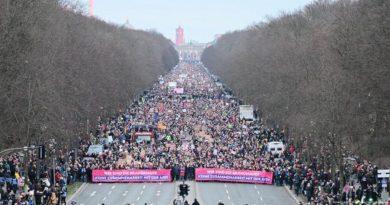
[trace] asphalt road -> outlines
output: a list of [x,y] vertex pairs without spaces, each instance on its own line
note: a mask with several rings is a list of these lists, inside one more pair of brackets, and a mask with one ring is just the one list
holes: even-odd
[[124,205],[128,204],[133,205],[143,205],[146,203],[149,205],[171,205],[174,197],[175,188],[173,183],[116,183],[108,184],[87,184],[85,188],[78,193],[72,200],[73,201],[77,202],[77,205],[100,205],[104,203],[106,205]]
[[[79,205],[100,205],[104,203],[106,205],[143,205],[146,203],[149,205],[171,205],[173,200],[177,195],[176,183],[118,183],[114,184],[88,184],[72,199]],[[263,185],[223,183],[207,183],[197,182],[195,188],[191,186],[190,199],[190,205],[193,201],[193,198],[197,198],[202,205],[217,205],[219,201],[227,205],[292,205],[297,204],[283,187],[277,187],[273,185]]]
[[201,204],[210,205],[216,205],[220,202],[222,202],[226,205],[246,205],[244,204],[253,205],[292,205],[296,204],[284,187],[279,187],[272,185],[256,185],[252,184],[224,183],[197,183],[197,195],[200,200]]

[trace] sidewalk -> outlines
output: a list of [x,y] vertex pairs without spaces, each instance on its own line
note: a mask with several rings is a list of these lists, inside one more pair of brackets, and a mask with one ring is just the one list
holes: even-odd
[[[298,196],[297,196],[292,189],[291,191],[287,185],[284,185],[284,187],[291,197],[295,200],[298,205],[300,203],[298,202],[303,202],[304,205],[305,203],[306,205],[307,201],[304,195],[302,194],[301,194]],[[380,204],[387,205],[388,199],[390,199],[390,196],[388,192],[387,191],[383,191],[381,196],[381,200],[380,198],[377,203]]]
[[85,187],[86,189],[87,183],[85,182],[70,196],[68,196],[67,200],[66,198],[66,203],[69,204],[70,204],[76,195],[83,191],[84,191]]
[[389,193],[385,190],[383,190],[381,196],[381,198],[384,203],[388,202],[388,201],[390,198],[390,197]]

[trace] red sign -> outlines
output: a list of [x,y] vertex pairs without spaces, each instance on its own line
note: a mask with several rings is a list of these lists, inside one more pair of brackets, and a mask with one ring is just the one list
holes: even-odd
[[237,170],[223,169],[203,168],[199,168],[195,170],[195,177],[196,181],[211,181],[232,182],[251,183],[264,184],[272,184],[273,173],[271,172],[258,171],[246,170]]
[[170,182],[171,180],[171,170],[169,169],[159,169],[157,170],[93,170],[92,175],[92,181],[95,182]]
[[162,113],[164,112],[164,104],[163,103],[159,103],[159,112]]

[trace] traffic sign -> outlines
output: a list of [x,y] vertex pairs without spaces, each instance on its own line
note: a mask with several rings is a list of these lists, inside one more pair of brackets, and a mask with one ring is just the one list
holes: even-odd
[[390,170],[388,169],[384,170],[386,169],[381,169],[383,170],[378,170],[378,178],[389,178],[390,176]]

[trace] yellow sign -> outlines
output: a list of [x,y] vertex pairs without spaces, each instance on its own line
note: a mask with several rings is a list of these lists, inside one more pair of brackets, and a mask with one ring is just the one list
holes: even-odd
[[163,125],[165,124],[159,123],[157,127],[159,128],[157,129],[162,129],[163,130],[167,129],[167,126]]

